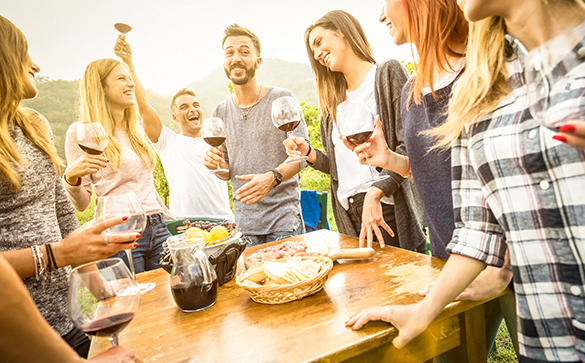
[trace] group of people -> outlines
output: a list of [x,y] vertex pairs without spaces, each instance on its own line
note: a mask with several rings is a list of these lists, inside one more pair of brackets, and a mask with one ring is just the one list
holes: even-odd
[[[501,321],[505,319],[520,362],[577,362],[585,359],[585,221],[585,120],[570,121],[557,131],[539,125],[530,112],[524,69],[527,52],[585,21],[584,0],[490,0],[386,0],[380,17],[396,44],[410,43],[416,50],[415,76],[411,77],[401,63],[393,59],[377,64],[362,26],[351,14],[338,10],[330,11],[308,27],[303,37],[319,95],[321,137],[324,151],[313,149],[303,120],[290,140],[271,123],[271,105],[276,98],[295,95],[287,89],[259,84],[256,73],[262,62],[260,41],[252,31],[234,24],[226,28],[222,44],[225,72],[233,87],[233,95],[214,108],[211,115],[222,119],[228,136],[220,147],[210,147],[201,139],[202,109],[194,91],[183,88],[173,96],[170,107],[180,135],[162,124],[135,72],[131,47],[121,34],[113,50],[122,60],[102,59],[89,63],[81,80],[81,120],[70,127],[66,140],[67,167],[62,177],[48,122],[38,112],[20,106],[21,100],[37,96],[33,78],[40,68],[29,58],[26,38],[10,21],[0,16],[0,213],[0,276],[3,283],[0,320],[8,329],[0,330],[0,355],[14,360],[31,361],[42,359],[26,346],[32,342],[42,347],[47,361],[75,361],[87,356],[89,341],[67,316],[67,275],[72,267],[114,255],[125,258],[124,249],[134,248],[133,261],[137,273],[159,267],[158,256],[169,233],[164,222],[178,217],[234,218],[250,246],[304,233],[297,173],[308,166],[330,175],[334,217],[340,232],[360,238],[360,245],[379,243],[425,253],[427,225],[432,255],[448,261],[436,282],[420,292],[427,297],[416,305],[371,307],[350,318],[346,324],[358,330],[371,319],[389,321],[400,331],[393,343],[400,348],[421,333],[449,302],[455,299],[481,300],[504,294],[486,305],[486,345],[489,353]],[[148,216],[147,228],[142,232],[103,237],[103,230],[124,222],[124,217],[93,221],[80,228],[73,211],[86,209],[94,192],[97,197],[135,191]],[[335,124],[345,110],[337,107],[348,99],[364,102],[377,117],[373,135],[365,144],[353,145]],[[80,122],[101,122],[110,141],[102,155],[85,154],[78,146],[77,130]],[[158,153],[170,186],[170,211],[155,191],[152,175]],[[97,361],[141,361],[131,352],[118,347],[93,359]],[[371,176],[368,160],[385,179],[371,184],[363,184]],[[568,90],[553,97],[578,101],[581,93]],[[286,164],[288,156],[306,155],[307,161]],[[233,213],[228,200],[227,179],[234,190]],[[103,175],[110,183],[96,183]],[[218,166],[226,171],[211,175]]]

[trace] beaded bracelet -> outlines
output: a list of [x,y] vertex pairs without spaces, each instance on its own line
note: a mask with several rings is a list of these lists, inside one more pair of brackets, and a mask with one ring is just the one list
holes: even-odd
[[406,173],[402,175],[402,177],[407,178],[413,179],[412,178],[412,171],[410,165],[409,159],[408,156],[404,156],[406,160],[408,167],[408,169]]
[[31,246],[31,247],[33,258],[35,265],[35,273],[37,281],[42,280],[43,282],[46,278],[47,270],[47,264],[44,258],[44,254],[40,250],[39,246]]

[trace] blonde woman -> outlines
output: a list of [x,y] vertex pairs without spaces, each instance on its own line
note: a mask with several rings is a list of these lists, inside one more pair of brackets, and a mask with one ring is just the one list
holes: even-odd
[[[76,209],[82,211],[88,207],[92,193],[92,184],[97,183],[102,177],[112,182],[93,186],[93,190],[98,198],[103,196],[119,194],[134,191],[148,216],[147,226],[137,241],[139,246],[132,252],[133,262],[136,273],[159,268],[159,254],[162,250],[162,243],[170,236],[165,223],[165,214],[172,218],[169,211],[163,204],[154,187],[152,173],[156,160],[156,155],[141,126],[138,122],[138,111],[136,106],[135,85],[131,74],[135,69],[130,70],[120,61],[113,59],[102,59],[91,62],[87,67],[80,84],[81,104],[81,120],[71,125],[66,136],[66,153],[68,166],[63,177],[65,188]],[[91,155],[83,152],[78,145],[77,130],[79,122],[100,122],[109,137],[109,143],[103,155]],[[122,253],[118,256],[127,261],[126,255]],[[151,113],[144,113],[142,117],[151,117]]]
[[[452,147],[453,186],[456,230],[447,250],[452,254],[433,288],[424,300],[416,305],[379,307],[365,310],[350,319],[347,324],[358,330],[368,321],[382,319],[395,325],[401,332],[393,343],[400,348],[422,332],[428,325],[487,265],[502,266],[508,245],[517,303],[519,354],[519,362],[576,362],[585,360],[585,264],[582,259],[585,252],[585,155],[583,150],[569,146],[554,138],[555,132],[539,125],[529,112],[527,90],[523,75],[523,61],[527,51],[585,21],[585,5],[582,0],[562,1],[524,0],[491,0],[489,6],[478,0],[461,0],[459,4],[468,20],[473,21],[467,53],[467,68],[456,88],[450,104],[449,117],[446,123],[434,131],[439,137],[439,147]],[[550,96],[570,100],[583,93],[562,90]]]
[[60,162],[53,144],[51,130],[46,120],[33,110],[22,108],[19,103],[24,99],[33,98],[38,94],[33,80],[39,69],[28,54],[28,44],[22,32],[4,17],[0,16],[0,253],[11,265],[23,281],[41,314],[48,324],[82,356],[87,356],[89,345],[87,337],[73,325],[67,313],[68,274],[73,267],[89,262],[105,258],[119,251],[135,247],[133,243],[118,244],[135,240],[135,234],[126,234],[109,237],[108,245],[101,232],[114,225],[123,223],[122,217],[95,224],[91,223],[80,229],[73,208],[67,197],[59,176]]

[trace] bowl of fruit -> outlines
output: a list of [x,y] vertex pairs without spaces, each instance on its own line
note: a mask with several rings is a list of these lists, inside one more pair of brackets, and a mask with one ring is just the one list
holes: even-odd
[[183,233],[193,234],[197,233],[203,236],[205,240],[205,252],[207,256],[209,256],[226,244],[230,242],[235,241],[241,238],[242,234],[237,228],[236,223],[232,220],[207,219],[203,218],[193,218],[189,219],[182,219],[169,222],[167,226],[171,234],[175,235]]

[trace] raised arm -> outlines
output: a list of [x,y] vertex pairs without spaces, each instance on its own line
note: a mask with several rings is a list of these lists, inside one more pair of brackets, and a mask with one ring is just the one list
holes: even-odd
[[150,105],[146,91],[138,78],[133,64],[131,47],[125,39],[125,35],[120,34],[118,37],[114,49],[115,54],[127,65],[136,86],[135,91],[136,99],[139,107],[139,111],[143,121],[143,126],[146,134],[150,141],[154,143],[158,142],[163,126],[160,118],[154,108]]

